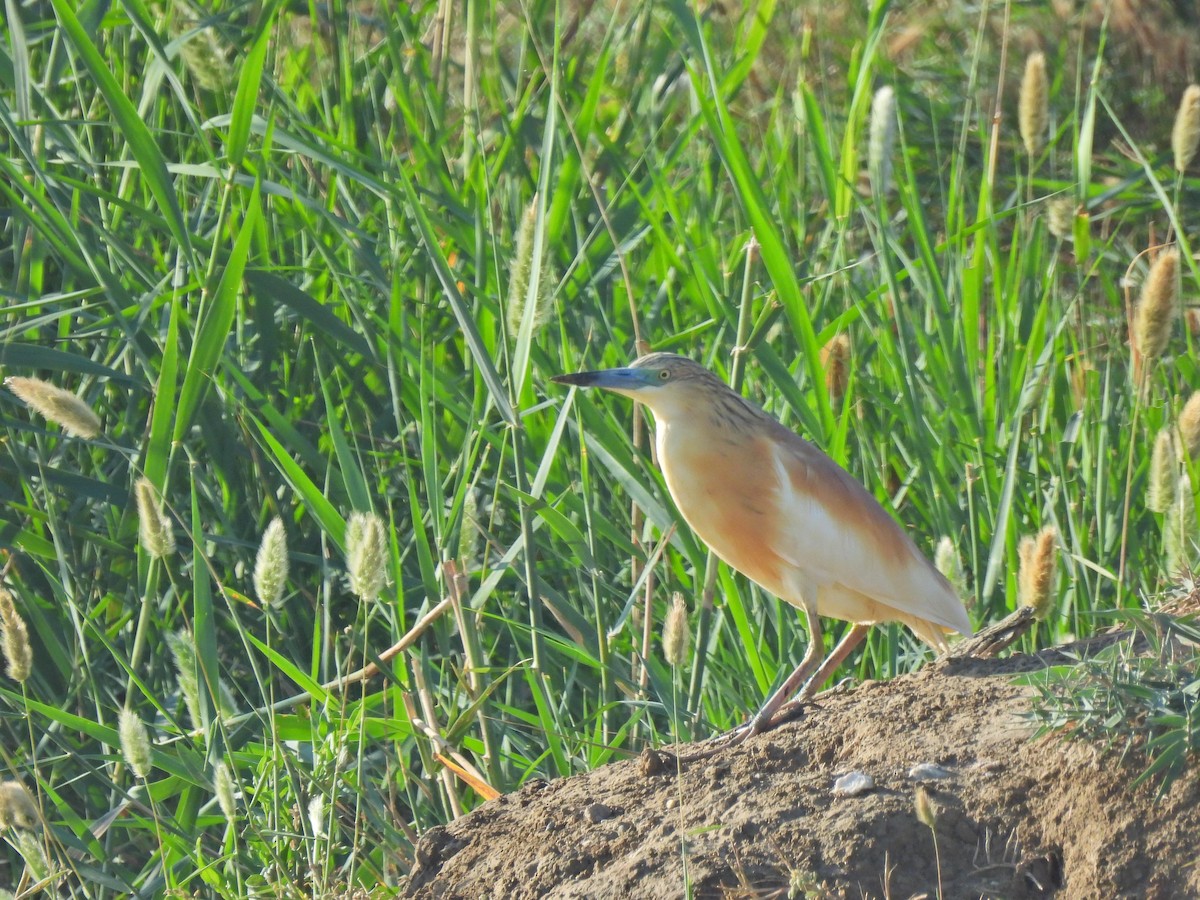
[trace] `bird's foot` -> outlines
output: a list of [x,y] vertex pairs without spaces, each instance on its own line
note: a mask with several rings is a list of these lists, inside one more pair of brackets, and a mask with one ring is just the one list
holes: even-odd
[[727,731],[719,733],[707,739],[700,744],[700,748],[687,753],[677,755],[679,762],[692,762],[704,760],[712,757],[724,750],[738,746],[753,734],[757,733],[753,728],[754,722],[752,720]]
[[758,714],[739,726],[711,737],[704,742],[706,748],[693,754],[680,757],[685,760],[702,759],[710,757],[721,750],[738,746],[751,737],[771,730],[800,716],[806,701],[798,699],[789,703],[767,716]]
[[782,706],[778,712],[773,715],[760,731],[770,730],[788,722],[793,721],[801,717],[804,711],[804,707],[812,701],[805,695]]
[[758,733],[754,726],[753,719],[731,729],[708,738],[704,743],[720,748],[738,746],[751,736]]
[[811,701],[807,698],[799,698],[764,716],[761,712],[739,726],[711,737],[704,741],[701,748],[688,753],[678,754],[677,759],[681,762],[692,762],[710,758],[723,750],[739,746],[751,737],[771,730],[781,725],[799,718],[803,714],[804,708]]

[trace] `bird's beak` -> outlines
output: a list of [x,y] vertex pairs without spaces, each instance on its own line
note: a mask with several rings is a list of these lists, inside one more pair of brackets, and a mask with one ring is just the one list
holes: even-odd
[[645,370],[632,368],[619,368],[606,370],[575,373],[554,376],[550,379],[557,383],[583,387],[595,387],[617,391],[633,391],[646,386]]

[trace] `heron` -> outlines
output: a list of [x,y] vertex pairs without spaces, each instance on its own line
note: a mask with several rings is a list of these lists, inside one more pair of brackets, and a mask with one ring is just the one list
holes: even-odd
[[[690,529],[723,561],[768,592],[801,610],[811,637],[801,662],[739,732],[741,739],[776,726],[811,698],[866,636],[872,624],[899,621],[939,652],[948,649],[947,633],[972,634],[968,615],[957,593],[906,532],[863,485],[827,455],[734,390],[703,366],[679,354],[656,352],[640,357],[627,367],[554,376],[555,383],[610,390],[644,404],[654,415],[657,458],[671,497]],[[853,624],[828,656],[824,650],[821,616],[847,621]]]

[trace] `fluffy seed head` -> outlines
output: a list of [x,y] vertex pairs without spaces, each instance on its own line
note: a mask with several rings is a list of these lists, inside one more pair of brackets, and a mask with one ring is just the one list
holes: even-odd
[[346,547],[348,575],[351,592],[364,601],[372,601],[378,598],[385,585],[387,576],[386,566],[387,560],[383,521],[373,513],[356,512],[351,514],[346,527]]
[[1181,410],[1178,421],[1179,432],[1182,440],[1182,446],[1192,460],[1200,459],[1200,391],[1193,392]]
[[915,794],[915,807],[918,820],[932,831],[936,826],[938,815],[937,809],[929,792],[923,785],[918,785]]
[[[534,243],[537,214],[537,194],[523,213],[517,233],[506,303],[506,321],[510,336],[515,336],[520,328],[528,307],[530,284],[533,272]],[[552,273],[547,249],[544,245],[532,311],[533,318],[532,327],[534,333],[549,321],[553,307]]]
[[169,519],[165,514],[156,488],[148,479],[140,478],[135,485],[135,495],[138,509],[140,541],[146,552],[154,558],[164,558],[175,551],[175,540],[173,528]]
[[0,781],[0,829],[14,828],[32,831],[38,827],[40,820],[36,805],[22,782],[15,780]]
[[1200,336],[1200,309],[1190,308],[1185,311],[1185,318],[1186,326],[1190,335],[1195,338]]
[[1134,332],[1138,350],[1145,360],[1155,360],[1161,357],[1166,348],[1170,335],[1171,326],[1178,311],[1179,283],[1179,252],[1173,248],[1160,253],[1153,263],[1143,287],[1135,313]]
[[824,369],[826,386],[832,407],[836,410],[841,408],[849,384],[851,346],[849,338],[846,334],[838,334],[829,340],[821,350],[821,362]]
[[536,196],[523,213],[517,233],[506,304],[507,324],[510,335],[517,333],[524,315],[528,286],[532,268],[533,240],[537,209]]
[[895,140],[896,120],[896,106],[894,90],[889,86],[882,86],[874,95],[869,123],[868,146],[868,172],[874,188],[881,194],[889,189],[891,181],[892,154]]
[[1035,536],[1024,536],[1019,545],[1019,568],[1018,579],[1020,604],[1034,609],[1036,618],[1040,621],[1044,620],[1051,610],[1057,562],[1057,529],[1052,526],[1046,526]]
[[690,630],[687,604],[682,593],[676,591],[672,596],[672,604],[665,622],[662,639],[664,658],[674,668],[680,668],[686,661],[690,643]]
[[1164,553],[1167,572],[1173,576],[1192,572],[1195,553],[1196,535],[1196,512],[1191,483],[1188,475],[1184,473],[1178,481],[1174,500],[1164,517]]
[[1044,146],[1046,131],[1049,119],[1048,104],[1048,83],[1045,58],[1041,52],[1034,52],[1027,58],[1019,96],[1018,116],[1020,133],[1027,153],[1031,156],[1036,156]]
[[235,788],[232,775],[226,762],[222,760],[216,764],[214,772],[214,780],[215,792],[219,807],[227,819],[233,820],[237,813]]
[[7,674],[15,681],[23,683],[27,680],[32,670],[33,657],[26,623],[17,611],[11,594],[0,586],[0,643],[3,647]]
[[464,499],[459,536],[457,559],[463,561],[468,568],[472,567],[479,550],[482,527],[479,516],[477,493],[475,489],[468,488]]
[[936,569],[944,576],[954,589],[956,593],[961,596],[965,590],[965,577],[961,562],[953,541],[949,536],[942,536],[935,547],[934,561]]
[[40,379],[14,376],[6,379],[5,383],[13,393],[32,409],[49,421],[59,425],[68,435],[90,439],[98,436],[101,431],[101,420],[83,400],[71,392]]
[[[179,47],[179,53],[190,75],[200,87],[210,91],[219,91],[231,82],[233,71],[213,27],[204,27],[194,32]],[[175,14],[171,27],[173,37],[181,37],[196,28],[198,22],[191,10],[183,2],[175,2],[171,4]]]
[[1200,144],[1200,85],[1188,85],[1183,95],[1175,118],[1172,136],[1172,145],[1175,167],[1180,173],[1184,172],[1195,157]]
[[138,715],[131,708],[125,707],[120,710],[118,721],[118,731],[122,755],[129,768],[140,778],[146,778],[153,769],[151,743],[147,727]]
[[193,726],[197,728],[203,727],[203,719],[196,658],[194,646],[187,634],[183,631],[167,633],[166,642],[174,660],[180,691]]
[[15,847],[25,863],[26,874],[29,880],[35,883],[45,881],[50,877],[51,869],[42,840],[34,830],[28,829],[18,829],[15,834]]
[[253,577],[254,589],[260,604],[265,608],[280,605],[288,577],[288,557],[286,532],[282,520],[276,516],[269,524],[263,534],[256,559]]
[[1062,240],[1068,241],[1073,239],[1074,220],[1076,207],[1074,201],[1068,197],[1055,197],[1047,202],[1047,217],[1048,229],[1053,236]]
[[1146,503],[1147,508],[1156,513],[1166,513],[1174,501],[1179,474],[1173,435],[1169,429],[1164,428],[1159,431],[1154,442],[1150,464]]
[[315,794],[309,802],[307,810],[309,819],[309,823],[314,837],[320,837],[325,836],[326,832],[325,811],[325,799],[323,794]]

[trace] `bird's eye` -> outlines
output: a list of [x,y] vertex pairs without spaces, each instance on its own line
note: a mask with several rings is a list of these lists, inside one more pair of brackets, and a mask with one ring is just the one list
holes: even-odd
[[664,369],[659,371],[659,381],[665,381],[670,378],[670,374],[669,370]]

